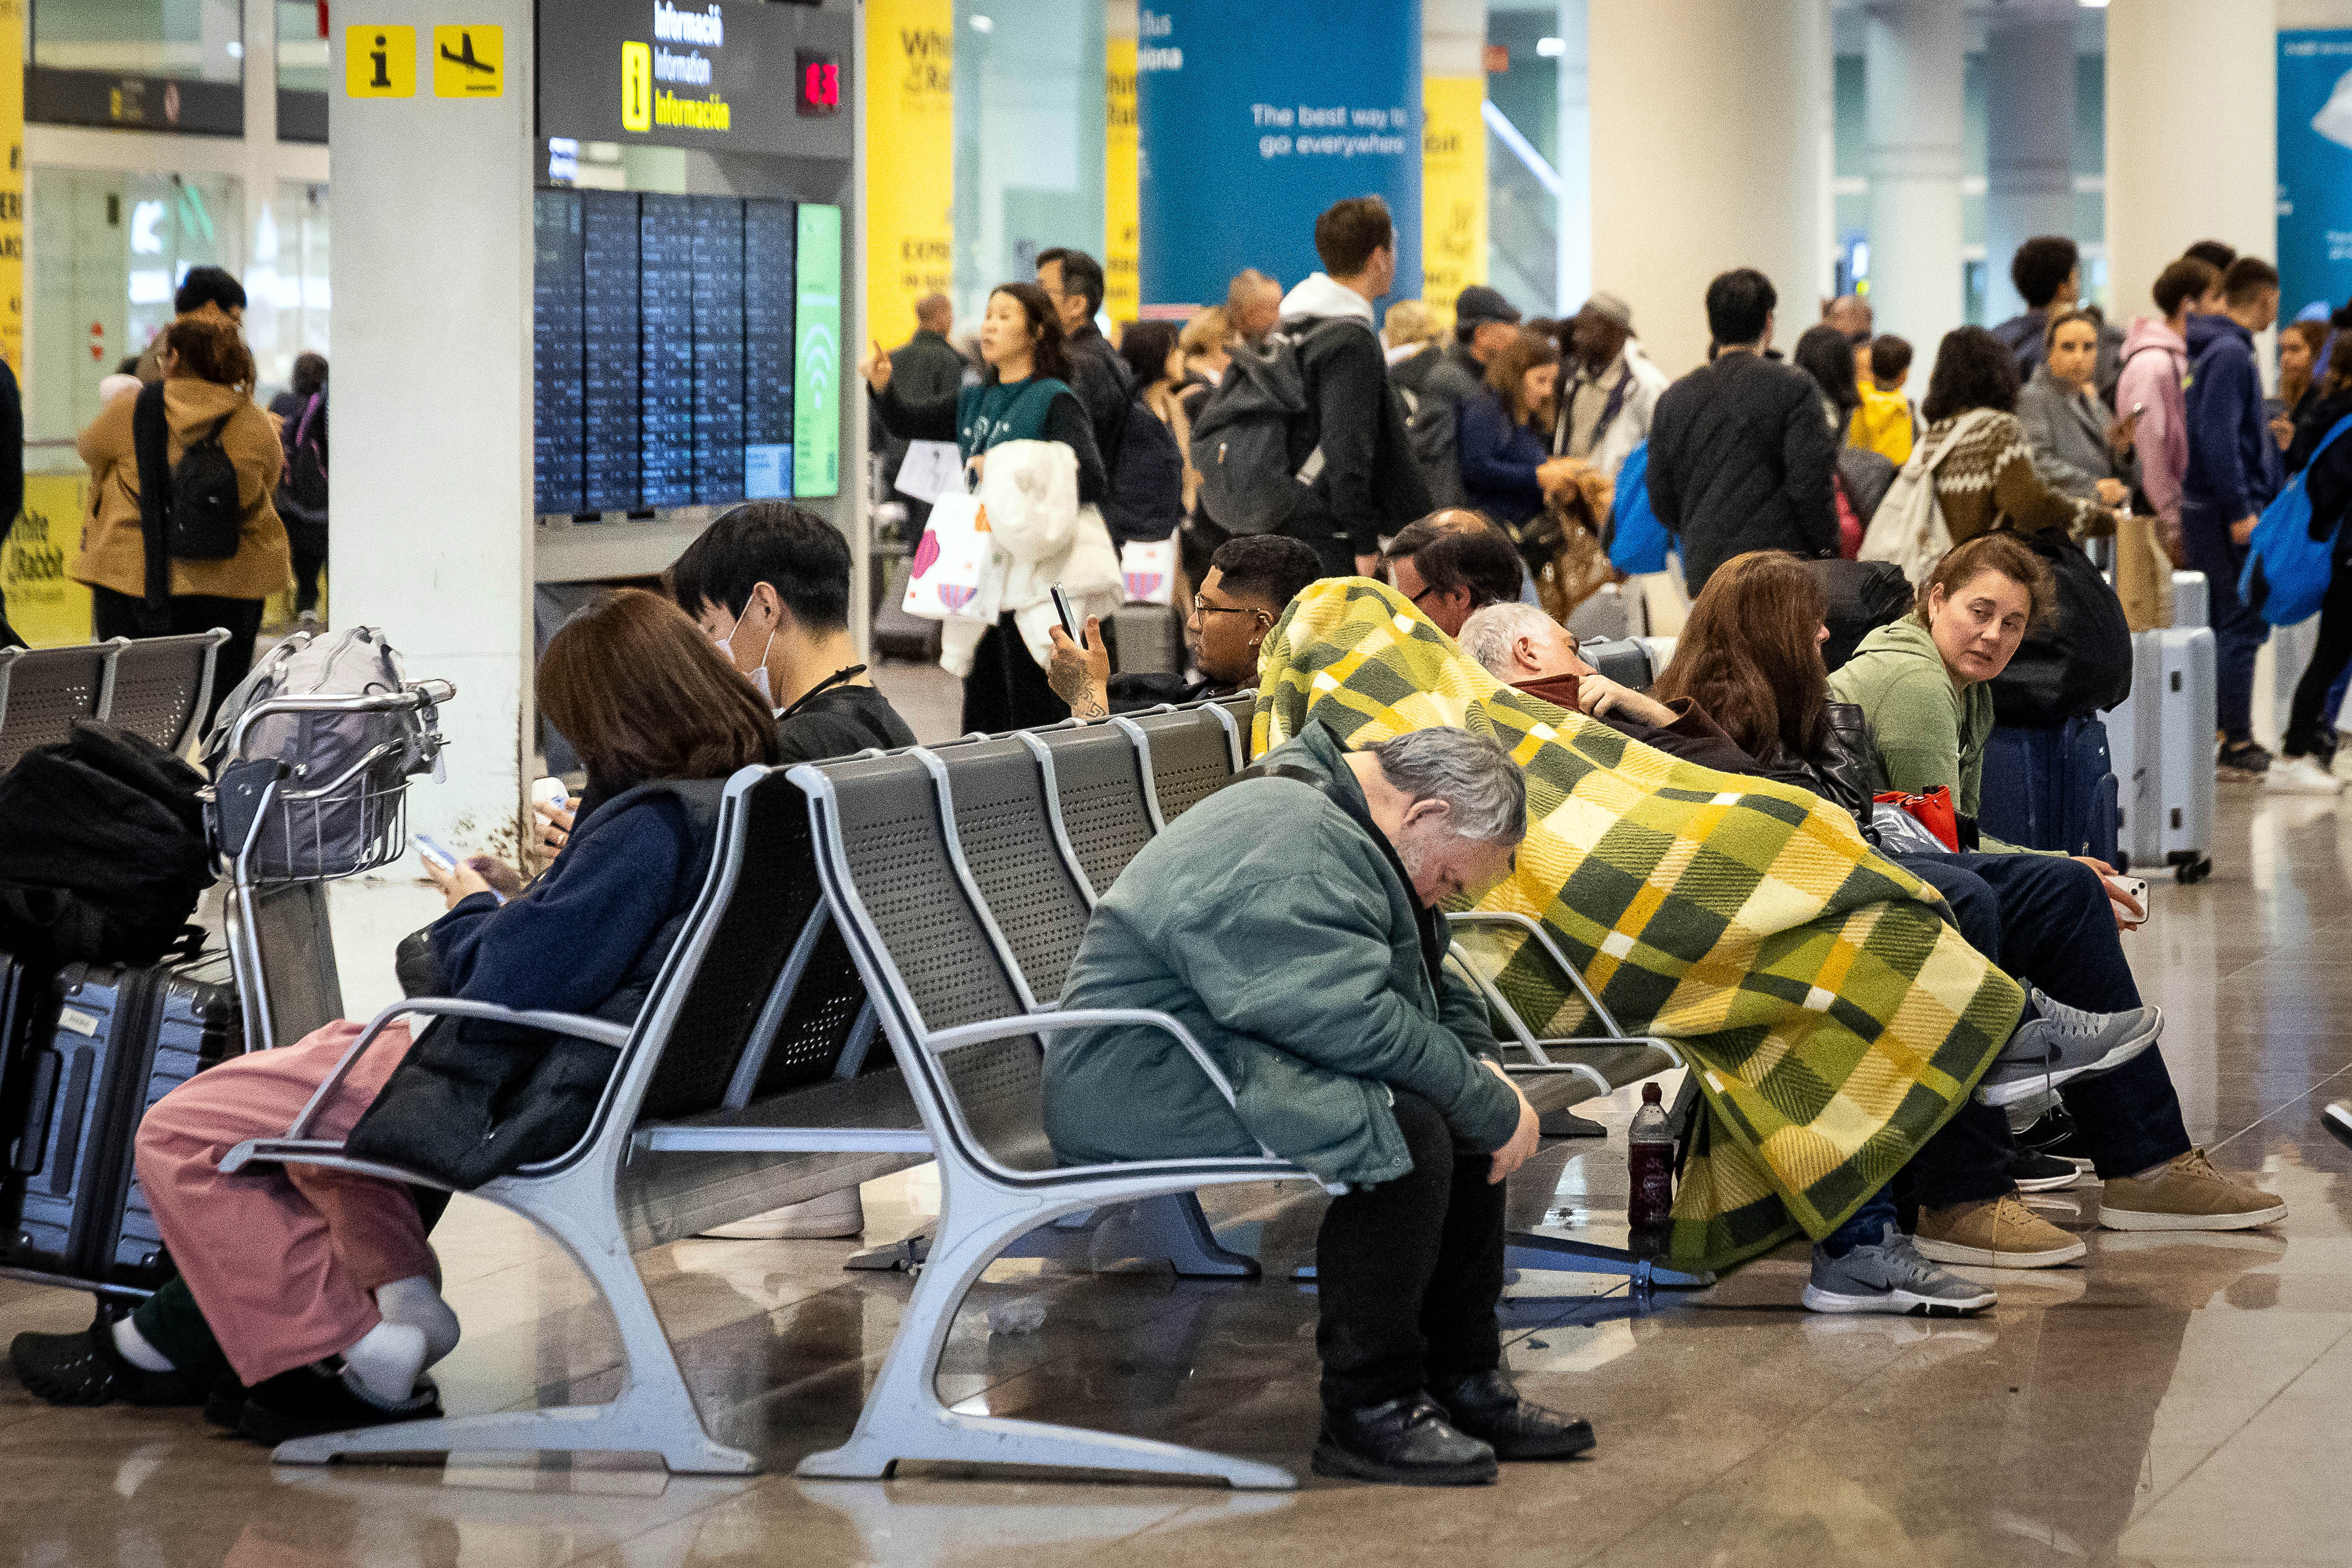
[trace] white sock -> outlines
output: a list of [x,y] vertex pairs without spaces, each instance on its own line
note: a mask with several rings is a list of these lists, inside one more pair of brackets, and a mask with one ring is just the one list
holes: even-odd
[[416,1327],[425,1333],[426,1346],[424,1366],[430,1367],[446,1357],[459,1343],[461,1330],[458,1318],[427,1276],[413,1276],[381,1286],[373,1293],[379,1312],[387,1322]]
[[136,1328],[131,1317],[127,1315],[115,1321],[111,1330],[113,1343],[123,1358],[138,1368],[152,1373],[167,1373],[175,1370],[173,1364],[144,1338]]
[[425,1364],[426,1342],[424,1331],[415,1326],[384,1321],[341,1354],[347,1375],[360,1383],[362,1393],[388,1406],[402,1405],[414,1397],[416,1381]]

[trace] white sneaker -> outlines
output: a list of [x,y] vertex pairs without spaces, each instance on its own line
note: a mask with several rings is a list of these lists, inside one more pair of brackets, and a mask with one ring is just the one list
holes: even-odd
[[764,1212],[743,1220],[698,1233],[704,1238],[721,1239],[830,1239],[857,1238],[863,1233],[864,1222],[860,1188],[853,1186],[812,1200]]
[[2345,788],[2345,782],[2307,756],[2279,758],[2265,773],[2263,786],[2267,792],[2332,797]]

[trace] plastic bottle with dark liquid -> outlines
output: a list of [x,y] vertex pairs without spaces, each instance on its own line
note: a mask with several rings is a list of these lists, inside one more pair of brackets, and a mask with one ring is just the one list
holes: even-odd
[[1628,1207],[1628,1226],[1636,1233],[1664,1233],[1671,1224],[1674,1150],[1672,1128],[1662,1104],[1661,1089],[1656,1082],[1643,1084],[1642,1105],[1631,1124],[1628,1137],[1628,1163],[1632,1184]]

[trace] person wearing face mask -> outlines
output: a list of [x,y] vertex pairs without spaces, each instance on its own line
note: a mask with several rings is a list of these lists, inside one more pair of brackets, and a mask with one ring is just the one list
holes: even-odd
[[[1852,659],[1828,678],[1832,694],[1862,708],[1873,738],[1869,758],[1875,788],[1916,794],[1948,788],[1959,816],[1972,821],[1979,810],[1984,753],[1995,722],[1990,682],[2005,668],[2032,622],[2054,596],[2046,565],[2018,538],[2000,530],[1976,538],[1949,551],[1922,585],[1913,614],[1865,635]],[[2236,1229],[2268,1224],[2285,1218],[2284,1201],[2220,1173],[2188,1138],[2169,1079],[2159,1060],[2130,1063],[2095,1086],[2106,1101],[2096,1125],[2076,1107],[2076,1136],[2105,1184],[2097,1218],[2105,1227],[2126,1229]],[[1979,833],[1976,847],[1987,862],[2037,855]],[[2105,879],[2114,869],[2087,858],[2081,862]]]
[[1113,674],[1097,616],[1085,621],[1083,650],[1058,625],[1051,631],[1055,650],[1047,678],[1077,717],[1096,718],[1170,703],[1186,703],[1226,695],[1255,685],[1259,648],[1296,594],[1320,576],[1319,558],[1305,542],[1279,535],[1236,536],[1217,548],[1201,587],[1195,591],[1185,635],[1195,680],[1163,673]]
[[1095,909],[1061,997],[1063,1009],[1154,1009],[1174,1017],[1241,1087],[1231,1103],[1166,1030],[1124,1024],[1056,1031],[1046,1051],[1045,1125],[1062,1162],[1262,1155],[1290,1158],[1337,1189],[1316,1241],[1323,1427],[1312,1461],[1316,1473],[1412,1485],[1490,1483],[1499,1459],[1562,1458],[1592,1446],[1591,1425],[1524,1402],[1502,1367],[1496,1312],[1504,1283],[1504,1179],[1537,1149],[1538,1117],[1504,1071],[1479,995],[1447,967],[1439,905],[1502,878],[1528,824],[1525,778],[1496,739],[1461,728],[1426,727],[1351,751],[1318,723],[1176,820],[1136,856]]

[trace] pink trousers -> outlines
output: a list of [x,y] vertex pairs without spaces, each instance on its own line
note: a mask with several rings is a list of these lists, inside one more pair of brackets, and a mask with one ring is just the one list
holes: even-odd
[[[437,1268],[411,1193],[402,1185],[305,1166],[258,1166],[225,1176],[217,1165],[236,1143],[282,1134],[364,1027],[347,1019],[327,1025],[289,1047],[245,1054],[198,1074],[148,1110],[136,1138],[137,1174],[170,1254],[240,1380],[248,1385],[345,1350],[381,1322],[371,1291],[394,1281],[420,1275],[437,1279]],[[346,1136],[411,1045],[406,1024],[394,1024],[380,1034],[315,1118],[307,1135],[334,1141]]]

